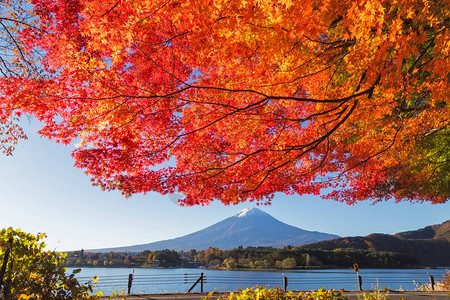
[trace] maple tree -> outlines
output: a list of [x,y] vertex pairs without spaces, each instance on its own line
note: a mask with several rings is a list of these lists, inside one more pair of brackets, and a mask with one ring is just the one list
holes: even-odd
[[[15,0],[11,1],[0,1],[0,75],[2,79],[10,77],[19,77],[28,75],[34,73],[35,69],[31,58],[22,50],[24,46],[17,35],[20,30],[27,26],[33,25],[34,22],[30,19],[34,16],[30,11],[25,11],[24,4],[21,0]],[[26,139],[24,132],[18,124],[18,118],[11,114],[11,109],[5,109],[0,103],[0,150],[7,155],[11,155],[15,146],[20,139]]]
[[4,118],[14,112],[33,114],[45,125],[39,133],[60,143],[80,143],[73,155],[77,167],[85,169],[94,184],[107,190],[118,189],[126,195],[156,191],[164,194],[178,191],[186,196],[181,202],[186,205],[206,204],[216,199],[228,205],[250,200],[269,202],[277,191],[289,194],[318,194],[331,187],[333,191],[324,196],[348,203],[364,200],[378,201],[388,199],[444,203],[450,198],[449,147],[449,86],[450,15],[448,2],[434,0],[317,0],[291,1],[245,0],[209,1],[135,0],[105,1],[33,0],[35,25],[22,27],[17,35],[23,46],[21,53],[38,56],[39,71],[5,76],[0,79],[0,112]]

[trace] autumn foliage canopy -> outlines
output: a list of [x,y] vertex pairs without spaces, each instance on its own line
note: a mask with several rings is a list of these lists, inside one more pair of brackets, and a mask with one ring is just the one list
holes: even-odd
[[22,136],[15,120],[21,114],[33,115],[45,125],[39,134],[57,142],[79,144],[73,154],[76,166],[85,170],[95,184],[106,190],[118,189],[126,195],[155,191],[164,194],[178,192],[186,196],[181,202],[186,205],[207,204],[215,199],[229,205],[251,200],[267,202],[278,192],[289,194],[315,194],[349,203],[364,200],[377,201],[389,199],[443,203],[450,199],[450,103],[449,98],[450,6],[448,1],[436,0],[195,0],[59,0],[32,0],[32,5],[11,0],[2,3],[1,15],[2,57],[0,84],[0,115],[3,126],[9,128],[8,140],[1,142],[5,149]]

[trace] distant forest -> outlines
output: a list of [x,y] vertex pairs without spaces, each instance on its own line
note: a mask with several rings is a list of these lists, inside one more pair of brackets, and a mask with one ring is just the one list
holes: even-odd
[[100,253],[94,253],[82,251],[67,252],[66,265],[72,267],[139,267],[158,268],[181,267],[204,267],[233,270],[240,269],[253,269],[257,270],[274,269],[325,268],[350,268],[354,263],[358,263],[361,268],[402,268],[415,267],[419,265],[418,261],[408,256],[392,252],[354,249],[336,249],[332,250],[314,249],[288,246],[282,249],[251,247],[245,248],[241,247],[231,250],[221,250],[217,248],[211,248],[200,251],[192,250],[188,252],[168,250],[156,251],[145,251],[138,253],[122,253],[118,252]]

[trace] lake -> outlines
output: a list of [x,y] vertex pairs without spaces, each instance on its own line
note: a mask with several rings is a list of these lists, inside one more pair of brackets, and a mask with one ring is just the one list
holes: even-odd
[[[134,278],[131,292],[136,294],[143,293],[186,292],[200,276],[200,272],[204,272],[204,291],[233,291],[250,287],[257,285],[269,287],[283,287],[283,276],[287,277],[288,283],[287,290],[308,290],[321,288],[354,290],[358,289],[356,272],[349,269],[301,270],[281,271],[230,271],[203,269],[148,269],[138,268],[134,269],[128,268],[83,268],[82,272],[76,275],[80,282],[85,282],[95,276],[100,277],[95,291],[102,291],[108,296],[114,291],[127,290],[128,275],[134,272]],[[444,267],[437,269],[361,269],[359,274],[362,278],[363,289],[374,289],[378,286],[381,290],[386,287],[395,290],[413,290],[417,288],[415,281],[425,284],[430,282],[428,275],[433,275],[436,281],[444,279],[442,275],[448,273]],[[200,292],[199,284],[191,291]],[[69,274],[75,268],[68,268]]]

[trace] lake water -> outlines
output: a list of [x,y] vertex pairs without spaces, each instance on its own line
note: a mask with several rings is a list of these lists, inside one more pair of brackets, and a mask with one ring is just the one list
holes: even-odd
[[[267,271],[229,271],[202,269],[162,269],[98,268],[85,268],[77,276],[80,282],[85,282],[95,276],[100,277],[95,291],[102,291],[108,296],[114,291],[127,290],[128,276],[134,272],[134,278],[131,292],[136,294],[143,293],[186,292],[200,276],[200,272],[204,272],[204,291],[231,291],[252,287],[256,285],[270,287],[283,287],[283,276],[287,277],[288,283],[287,290],[308,290],[321,288],[354,290],[358,289],[356,273],[352,270],[335,269],[321,270]],[[444,279],[442,275],[448,273],[444,267],[438,269],[362,269],[359,274],[362,278],[363,289],[374,289],[378,286],[381,290],[386,287],[395,290],[413,290],[417,288],[415,281],[425,284],[429,283],[429,275],[433,275],[436,281]],[[200,283],[191,291],[200,292]],[[74,268],[68,268],[69,274]]]

